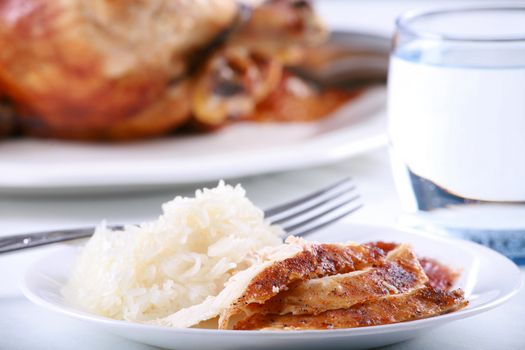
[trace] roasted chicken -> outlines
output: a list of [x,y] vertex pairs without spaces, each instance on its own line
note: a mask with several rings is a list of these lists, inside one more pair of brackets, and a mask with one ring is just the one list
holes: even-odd
[[219,328],[228,328],[230,319],[240,314],[251,314],[253,308],[265,304],[277,295],[302,282],[327,276],[332,276],[360,270],[379,264],[384,260],[385,254],[382,250],[376,248],[353,243],[345,244],[317,244],[291,238],[288,242],[302,248],[298,254],[281,261],[277,261],[256,275],[245,288],[243,294],[232,303],[231,307],[221,313],[219,323]]
[[96,0],[92,1],[70,0],[51,1],[43,0],[5,0],[0,2],[0,94],[15,112],[16,122],[0,113],[0,132],[6,133],[15,127],[25,134],[48,137],[79,139],[130,139],[154,136],[171,131],[184,124],[196,125],[199,129],[213,129],[235,120],[311,120],[326,114],[353,96],[345,93],[332,93],[325,104],[325,92],[311,88],[307,95],[288,92],[287,96],[309,102],[309,108],[317,102],[317,109],[304,108],[293,111],[283,103],[276,104],[275,90],[282,91],[283,81],[289,81],[285,65],[300,63],[303,48],[321,43],[327,32],[306,0],[269,0],[251,8],[231,0]]
[[[204,322],[216,321],[220,329],[252,330],[257,329],[280,329],[284,330],[345,328],[378,325],[425,318],[459,310],[468,304],[461,290],[449,290],[458,275],[434,260],[418,258],[409,245],[382,242],[334,244],[320,244],[291,237],[286,243],[260,256],[261,262],[234,276],[219,295],[209,298],[201,304],[187,308],[153,323],[174,327],[204,326]],[[422,268],[420,261],[433,263],[431,270]],[[441,271],[427,275],[426,271]]]
[[193,1],[181,0],[177,1],[105,0],[84,1],[74,0],[51,1],[43,0],[5,0],[0,3],[0,43],[3,49],[0,54],[0,87],[15,105],[22,129],[29,134],[47,136],[72,138],[115,137],[136,137],[157,134],[182,123],[188,118],[188,84],[172,83],[186,73],[191,55],[229,27],[237,15],[237,6],[233,1],[215,0]]
[[328,310],[343,309],[368,300],[393,294],[404,293],[424,286],[428,278],[419,263],[414,253],[408,245],[401,245],[389,253],[382,264],[376,267],[370,267],[352,272],[306,280],[291,286],[286,290],[270,299],[263,304],[252,304],[248,306],[249,313],[270,314],[292,314],[296,315],[305,314],[319,314]]
[[234,328],[238,330],[270,329],[293,330],[348,328],[389,324],[425,318],[452,312],[465,307],[467,303],[461,291],[441,291],[429,286],[413,290],[407,293],[392,295],[366,301],[347,308],[332,310],[319,314],[281,315],[256,314],[237,323]]

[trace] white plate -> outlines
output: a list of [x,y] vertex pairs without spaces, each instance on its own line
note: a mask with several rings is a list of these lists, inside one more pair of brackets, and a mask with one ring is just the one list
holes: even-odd
[[293,169],[309,166],[325,164],[356,155],[386,143],[386,123],[384,115],[385,93],[384,88],[373,88],[340,109],[330,117],[314,123],[276,124],[264,124],[246,123],[233,125],[211,134],[181,137],[177,136],[157,140],[123,144],[96,144],[24,139],[4,141],[0,143],[0,192],[54,192],[67,191],[84,192],[99,188],[105,191],[138,187],[200,182]]
[[307,349],[343,347],[347,349],[360,349],[381,346],[413,338],[423,332],[452,321],[472,316],[495,307],[510,299],[520,289],[521,277],[518,267],[505,257],[487,248],[470,242],[427,235],[418,232],[388,228],[352,225],[341,223],[328,230],[316,234],[312,239],[331,241],[344,241],[349,239],[361,242],[373,240],[379,240],[411,243],[420,255],[436,258],[452,267],[464,269],[457,286],[463,288],[470,304],[466,309],[453,313],[427,319],[381,326],[333,330],[307,331],[225,331],[198,329],[177,329],[139,324],[113,320],[89,314],[68,306],[59,292],[66,280],[78,250],[72,247],[64,248],[32,265],[25,276],[23,288],[25,295],[33,302],[49,309],[81,320],[100,329],[143,343],[170,349],[212,349],[216,350],[225,349],[296,348]]

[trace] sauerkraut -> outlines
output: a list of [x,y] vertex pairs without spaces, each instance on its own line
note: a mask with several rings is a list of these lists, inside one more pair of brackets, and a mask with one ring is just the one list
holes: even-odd
[[114,231],[101,224],[85,246],[78,258],[63,293],[68,302],[89,312],[112,318],[138,322],[147,322],[170,315],[180,310],[203,302],[207,297],[218,295],[232,275],[248,268],[258,261],[257,251],[264,247],[276,246],[282,243],[282,230],[265,222],[264,213],[246,198],[244,189],[239,185],[232,187],[221,182],[216,188],[197,191],[194,198],[178,197],[162,206],[163,213],[157,220],[136,226],[127,226],[122,230]]

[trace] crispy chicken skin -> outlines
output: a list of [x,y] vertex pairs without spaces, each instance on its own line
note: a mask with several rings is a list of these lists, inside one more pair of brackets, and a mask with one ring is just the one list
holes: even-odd
[[[433,288],[445,290],[450,290],[459,277],[459,271],[456,271],[434,259],[423,257],[419,257],[419,262],[429,280],[428,282]],[[398,244],[386,242],[379,241],[375,242],[371,242],[365,243],[365,245],[381,249],[387,253],[391,251],[397,247]]]
[[262,303],[278,293],[281,290],[285,290],[293,282],[359,270],[380,263],[384,256],[381,251],[356,244],[320,244],[303,242],[304,246],[304,250],[292,258],[277,262],[253,278],[243,295],[238,302],[243,304],[256,303]]
[[416,256],[408,245],[402,245],[389,253],[382,265],[348,273],[307,280],[292,286],[288,290],[278,294],[263,304],[249,304],[250,313],[269,314],[317,314],[330,310],[345,308],[368,300],[393,294],[404,293],[423,286],[429,280],[420,265]]
[[427,287],[417,289],[412,292],[383,297],[364,302],[345,309],[331,310],[320,314],[294,315],[272,315],[256,314],[237,323],[233,328],[239,330],[252,330],[256,329],[265,330],[325,329],[348,328],[381,325],[402,322],[430,317],[452,312],[465,307],[468,303],[463,297],[463,293],[459,290],[449,292],[441,290],[437,290],[427,285]]
[[451,291],[432,287],[435,281],[429,279],[410,245],[383,242],[355,243],[323,243],[311,242],[295,237],[289,237],[284,244],[257,252],[258,262],[233,276],[218,295],[209,297],[203,302],[178,311],[166,317],[150,322],[152,324],[178,328],[209,326],[216,323],[219,329],[253,330],[258,329],[321,329],[355,327],[401,322],[439,315],[461,309],[468,304],[460,290]]
[[221,313],[219,327],[223,329],[228,328],[230,318],[243,313],[250,313],[248,309],[250,304],[263,304],[271,298],[283,291],[287,290],[294,283],[310,279],[350,272],[381,264],[385,256],[384,252],[380,249],[352,243],[346,244],[324,244],[314,243],[292,238],[288,239],[287,243],[301,245],[303,250],[294,256],[274,263],[253,277],[239,298],[227,309]]
[[[189,56],[208,43],[236,19],[238,5],[232,0],[150,0],[96,0],[90,1],[68,0],[5,0],[0,2],[0,88],[16,105],[21,127],[28,134],[69,138],[128,137],[126,130],[132,130],[130,137],[150,136],[173,128],[189,119],[187,99],[180,86],[173,90],[172,82],[183,74],[187,68]],[[147,123],[157,123],[153,128]]]
[[[202,130],[213,130],[235,120],[288,120],[289,105],[267,102],[290,100],[294,108],[292,120],[311,120],[327,114],[349,98],[344,94],[311,94],[309,99],[295,99],[295,95],[287,94],[278,99],[271,93],[282,85],[284,66],[300,62],[304,47],[322,42],[328,33],[307,0],[267,0],[247,11],[234,0],[95,0],[91,1],[69,0],[4,0],[0,5],[0,91],[9,97],[16,111],[16,123],[23,133],[35,136],[95,140],[99,139],[122,140],[150,137],[166,133],[184,125],[197,125]],[[9,131],[6,120],[0,120],[3,134]],[[259,105],[264,101],[261,113],[256,113]],[[302,103],[308,103],[308,108],[300,108]]]
[[322,92],[311,88],[304,82],[301,91],[286,89],[290,84],[289,74],[286,73],[285,66],[298,63],[305,47],[321,43],[327,37],[327,32],[308,1],[296,0],[268,0],[251,10],[249,19],[243,22],[231,35],[221,49],[216,52],[208,59],[200,70],[195,80],[192,104],[193,115],[197,122],[205,128],[214,128],[236,120],[279,121],[307,121],[317,119],[330,113],[356,94],[337,91]]
[[[468,304],[461,290],[449,291],[453,280],[444,280],[441,274],[433,274],[431,280],[410,245],[381,242],[334,244],[322,244],[289,237],[286,243],[302,247],[298,253],[285,259],[268,264],[248,281],[239,296],[220,314],[219,328],[244,330],[263,329],[321,329],[359,327],[401,322],[435,316],[461,309]],[[436,262],[433,266],[445,267]],[[431,260],[425,258],[424,263]]]
[[199,72],[194,82],[192,94],[192,110],[194,118],[200,123],[209,127],[221,126],[230,121],[245,119],[254,112],[258,103],[269,95],[279,84],[282,78],[283,67],[281,63],[276,59],[239,46],[240,47],[226,47],[215,54],[206,62]]

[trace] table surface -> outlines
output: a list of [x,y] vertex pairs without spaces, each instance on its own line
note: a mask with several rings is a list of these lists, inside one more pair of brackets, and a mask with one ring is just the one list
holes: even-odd
[[[0,256],[0,274],[2,278],[0,293],[0,349],[51,349],[55,350],[72,349],[154,349],[148,346],[133,342],[87,327],[79,321],[52,313],[33,305],[22,296],[18,286],[21,275],[31,262],[48,253],[53,247],[45,247],[26,252]],[[153,192],[74,197],[0,197],[0,235],[63,227],[96,224],[103,218],[113,223],[134,222],[152,219],[159,214],[160,204],[179,194],[190,196],[197,186],[176,186]],[[401,212],[390,174],[387,152],[385,148],[329,166],[248,178],[240,180],[254,203],[264,207],[301,194],[347,175],[354,177],[365,202],[365,208],[346,220],[358,223],[395,224]],[[525,349],[525,288],[519,295],[503,306],[475,317],[455,322],[432,331],[414,340],[390,346],[384,349]],[[334,27],[365,30],[387,34],[392,30],[393,18],[399,13],[417,5],[432,6],[438,2],[394,1],[324,1],[319,8]]]

